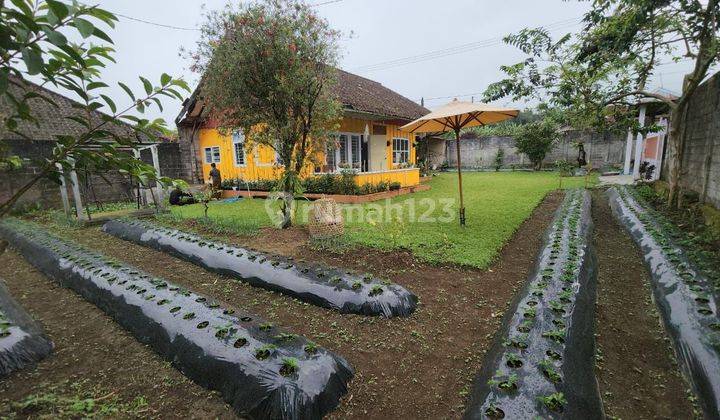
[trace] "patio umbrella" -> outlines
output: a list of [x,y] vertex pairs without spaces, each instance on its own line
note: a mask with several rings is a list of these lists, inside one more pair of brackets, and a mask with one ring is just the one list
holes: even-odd
[[460,147],[460,130],[467,127],[482,126],[499,122],[513,118],[519,114],[519,110],[495,107],[487,104],[459,101],[455,98],[451,103],[447,104],[416,120],[402,127],[401,130],[412,132],[439,132],[454,131],[456,139],[457,165],[460,202],[459,212],[461,225],[465,226],[465,209],[463,199],[461,166]]

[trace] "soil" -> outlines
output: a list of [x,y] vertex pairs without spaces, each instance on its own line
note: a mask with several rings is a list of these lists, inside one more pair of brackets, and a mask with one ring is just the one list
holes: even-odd
[[592,214],[595,227],[594,244],[598,259],[597,320],[597,377],[606,415],[611,418],[638,419],[681,419],[694,418],[693,405],[687,397],[688,385],[680,373],[669,338],[663,328],[651,294],[650,277],[639,251],[630,237],[614,218],[604,191],[593,192]]
[[[420,297],[420,305],[411,317],[387,319],[341,314],[304,303],[214,274],[170,256],[105,235],[98,228],[66,229],[58,232],[91,248],[236,307],[244,308],[291,332],[300,334],[345,357],[357,371],[347,394],[331,418],[458,418],[462,415],[472,381],[495,334],[509,303],[532,269],[543,235],[563,197],[562,193],[551,193],[538,207],[503,249],[491,269],[481,270],[450,266],[435,266],[415,261],[408,252],[382,252],[370,249],[355,249],[339,254],[311,249],[303,229],[280,231],[272,229],[250,237],[224,237],[227,241],[269,252],[375,274],[401,284]],[[118,374],[112,384],[145,393],[145,382],[161,382],[164,375],[183,376],[167,366],[147,364],[159,359],[131,339],[121,342],[100,340],[118,340],[125,335],[108,319],[86,304],[66,304],[44,309],[42,304],[27,302],[28,306],[42,318],[47,329],[57,335],[70,327],[75,338],[61,341],[62,348],[78,361],[54,375],[73,378],[81,371],[105,381],[100,373],[115,363],[122,363],[131,372],[144,371],[143,375]],[[185,415],[188,402],[205,417],[227,414],[219,397],[206,399],[207,392],[188,384],[159,392],[147,392],[150,403],[160,414]],[[3,387],[12,390],[11,401],[21,398],[45,380],[35,370],[10,380]],[[25,285],[30,269],[13,258],[9,259],[18,268],[13,290],[19,295],[35,293],[51,283],[41,278]],[[95,354],[85,347],[88,342],[103,343],[103,360],[85,359]],[[87,318],[100,319],[102,324],[81,327],[73,323]],[[186,394],[192,388],[203,400],[197,403]],[[38,303],[60,299],[38,296]],[[64,315],[81,309],[91,314]],[[161,410],[177,404],[177,412]],[[53,289],[67,299],[69,292]],[[41,365],[44,373],[57,369]]]
[[[98,409],[118,410],[114,414],[123,417],[234,418],[234,412],[217,395],[194,384],[149,348],[141,344],[103,312],[70,290],[61,287],[49,280],[13,251],[7,251],[0,258],[4,279],[12,295],[42,326],[55,345],[53,353],[35,367],[15,373],[0,381],[0,419],[5,416],[32,417],[43,415],[54,417],[81,417],[82,409],[69,407],[72,403],[96,397]],[[16,405],[32,402],[26,409]],[[59,401],[58,397],[70,401]]]

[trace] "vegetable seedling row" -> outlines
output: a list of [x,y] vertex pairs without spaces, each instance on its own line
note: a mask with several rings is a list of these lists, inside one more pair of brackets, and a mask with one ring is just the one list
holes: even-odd
[[297,335],[285,332],[251,314],[241,312],[198,294],[52,235],[36,225],[16,220],[0,221],[0,233],[32,264],[42,272],[62,285],[72,289],[110,315],[141,342],[149,345],[187,376],[202,386],[218,391],[240,416],[251,418],[318,419],[336,407],[354,373],[351,366],[342,358]]
[[360,274],[349,271],[308,264],[303,261],[296,261],[291,257],[277,257],[215,241],[193,234],[174,229],[169,229],[146,221],[134,220],[111,220],[104,225],[103,230],[107,233],[125,240],[170,254],[210,271],[229,276],[254,286],[286,294],[304,302],[346,313],[353,313],[371,316],[379,315],[384,317],[409,316],[417,306],[417,297],[401,286],[381,280],[370,274]]
[[504,326],[495,344],[487,354],[483,367],[477,377],[465,418],[471,419],[502,418],[602,418],[602,409],[594,373],[594,311],[596,272],[594,255],[590,243],[592,224],[590,217],[590,196],[585,190],[571,190],[567,194],[548,230],[533,273],[504,320]]
[[667,330],[672,339],[677,357],[697,396],[707,418],[720,418],[720,322],[717,299],[712,290],[712,283],[694,267],[681,247],[670,238],[646,206],[642,205],[632,190],[625,187],[618,187],[608,190],[611,207],[615,216],[630,234],[640,249],[651,275],[653,296]]

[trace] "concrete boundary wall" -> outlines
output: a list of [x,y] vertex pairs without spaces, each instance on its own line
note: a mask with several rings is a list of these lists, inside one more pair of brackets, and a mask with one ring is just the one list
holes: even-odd
[[[699,86],[690,103],[687,125],[687,138],[685,146],[683,164],[683,171],[680,182],[682,188],[698,193],[701,201],[714,205],[716,208],[720,208],[720,72],[715,75]],[[668,171],[664,170],[662,176],[664,180],[668,181]]]
[[[555,161],[565,159],[575,164],[577,157],[577,143],[583,143],[587,156],[588,161],[596,168],[621,167],[624,161],[625,143],[625,136],[608,133],[603,134],[591,132],[572,130],[564,133],[562,139],[548,155],[544,161],[544,166],[552,166]],[[461,139],[461,162],[463,167],[480,169],[493,168],[495,164],[495,159],[500,148],[504,149],[503,168],[509,168],[513,165],[520,167],[530,166],[530,161],[526,156],[518,152],[515,146],[515,140],[511,137],[492,137],[467,138]],[[452,167],[456,166],[455,140],[447,140],[447,164]]]

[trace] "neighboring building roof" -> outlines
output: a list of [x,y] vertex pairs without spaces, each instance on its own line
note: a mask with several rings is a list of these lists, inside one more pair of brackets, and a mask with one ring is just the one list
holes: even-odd
[[[29,89],[51,100],[55,105],[45,100],[38,98],[28,100],[32,116],[37,119],[37,123],[25,121],[19,121],[18,131],[27,137],[24,137],[13,132],[7,131],[4,124],[0,125],[0,139],[6,140],[19,139],[28,139],[46,141],[56,141],[58,135],[67,135],[78,136],[86,132],[86,128],[80,124],[67,118],[73,116],[85,116],[85,110],[76,108],[79,106],[84,108],[84,104],[57,93],[30,81],[11,76],[8,91],[16,97],[22,97]],[[121,125],[113,124],[108,124],[103,128],[118,135],[135,137],[135,132],[130,125],[122,122]],[[10,105],[6,96],[2,95],[0,99],[0,115],[7,115],[14,111],[14,107]],[[91,120],[95,123],[100,123],[105,115],[96,111],[91,113]],[[139,140],[143,142],[150,142],[143,135]]]
[[[411,121],[429,113],[428,109],[397,93],[377,82],[342,70],[338,70],[338,82],[336,88],[339,100],[341,101],[346,112],[356,112],[362,114],[369,114],[381,119]],[[184,102],[182,110],[175,122],[180,125],[204,116],[203,113],[204,107],[197,88],[192,96]]]

